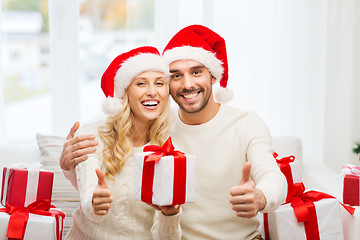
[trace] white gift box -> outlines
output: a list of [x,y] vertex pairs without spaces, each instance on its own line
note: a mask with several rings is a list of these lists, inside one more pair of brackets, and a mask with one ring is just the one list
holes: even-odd
[[277,163],[282,170],[283,165],[284,166],[289,165],[291,170],[291,174],[293,182],[294,183],[298,183],[302,182],[301,165],[301,163],[292,155],[285,157],[279,157],[277,153],[273,153],[274,157],[275,158]]
[[[268,213],[268,223],[269,233],[271,240],[284,240],[288,239],[297,240],[305,240],[306,238],[304,223],[298,223],[296,216],[295,216],[293,208],[288,204],[284,204],[279,207],[276,211]],[[340,210],[342,207],[337,199],[333,198],[329,198],[314,202],[315,206],[320,237],[320,239],[333,240],[343,240],[344,238],[343,230],[342,226]]]
[[[172,205],[173,201],[174,170],[174,156],[163,156],[159,161],[155,163],[154,170],[154,174],[152,194],[152,204],[161,206]],[[193,202],[195,199],[195,180],[196,164],[196,160],[195,156],[190,155],[186,155],[186,185],[185,202]],[[133,193],[135,199],[141,200],[143,170],[144,160],[145,156],[150,154],[153,152],[142,152],[140,153],[136,153],[134,157],[134,176],[133,180],[134,186],[134,195]]]
[[288,191],[286,201],[284,202],[290,202],[292,198],[293,193],[292,192],[293,184],[302,182],[301,166],[300,162],[296,161],[294,156],[290,156],[279,159],[277,159],[277,155],[273,155],[276,159],[277,163],[282,172],[285,176],[287,180],[288,187]]
[[300,162],[299,162],[295,160],[296,161],[292,162],[289,164],[291,169],[292,175],[293,183],[298,183],[302,182],[301,166]]
[[344,235],[344,240],[359,240],[360,238],[360,207],[354,207],[355,211],[353,215],[352,215],[347,211],[343,208],[341,208],[341,216],[343,229]]
[[[57,226],[56,218],[52,216],[45,216],[29,213],[29,218],[26,227],[24,238],[24,240],[46,239],[47,240],[57,240],[57,229],[56,224]],[[10,217],[9,213],[4,212],[0,212],[0,239],[3,240],[9,239],[6,237],[7,233],[8,225]],[[63,220],[59,216],[59,232],[62,232],[63,224]],[[62,237],[60,234],[60,240]]]

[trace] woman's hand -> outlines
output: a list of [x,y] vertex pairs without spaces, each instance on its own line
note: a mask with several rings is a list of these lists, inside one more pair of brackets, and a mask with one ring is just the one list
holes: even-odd
[[112,197],[105,180],[104,174],[101,169],[96,169],[96,173],[98,177],[98,185],[95,189],[93,194],[92,203],[93,208],[96,215],[107,215],[111,206],[111,202],[113,202],[113,197]]

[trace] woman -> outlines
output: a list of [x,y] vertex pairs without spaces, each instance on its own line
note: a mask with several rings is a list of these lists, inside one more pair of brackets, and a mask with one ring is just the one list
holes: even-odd
[[[73,225],[66,238],[79,240],[84,239],[178,239],[182,236],[179,224],[181,211],[179,206],[171,206],[165,207],[151,206],[133,199],[132,190],[133,159],[134,153],[142,151],[143,146],[149,143],[161,145],[165,142],[169,128],[168,117],[169,112],[168,67],[163,61],[155,47],[141,47],[122,54],[115,58],[106,70],[102,77],[101,82],[102,89],[107,98],[103,105],[103,109],[107,115],[106,119],[93,122],[83,126],[76,134],[80,135],[86,133],[95,135],[99,143],[96,152],[89,155],[89,159],[76,166],[77,185],[80,193],[80,207],[73,214]],[[155,209],[161,210],[161,214],[155,214]]]

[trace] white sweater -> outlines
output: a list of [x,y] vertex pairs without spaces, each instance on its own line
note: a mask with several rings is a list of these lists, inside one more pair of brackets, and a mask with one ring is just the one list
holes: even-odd
[[[251,112],[246,112],[222,104],[220,110],[214,118],[205,124],[197,125],[186,125],[178,118],[177,109],[173,114],[175,126],[171,136],[176,149],[197,157],[196,164],[196,198],[194,203],[186,203],[182,205],[183,212],[181,218],[181,225],[184,239],[196,240],[201,239],[216,239],[247,240],[256,237],[259,222],[256,216],[250,219],[237,217],[229,202],[230,195],[229,190],[241,181],[243,164],[247,161],[252,163],[251,176],[255,182],[257,187],[262,190],[265,195],[267,202],[264,212],[276,209],[286,199],[287,184],[285,178],[279,169],[272,155],[271,138],[265,123],[255,114]],[[74,179],[73,173],[69,172],[67,174],[70,180]]]
[[257,217],[249,218],[239,218],[231,208],[229,201],[230,196],[229,189],[240,183],[242,176],[242,168],[247,160],[252,164],[251,176],[256,183],[256,187],[262,190],[267,200],[267,204],[263,212],[276,209],[285,200],[287,191],[286,179],[279,169],[272,155],[273,151],[269,132],[265,124],[258,116],[251,112],[246,112],[222,104],[215,118],[204,124],[198,125],[185,125],[175,113],[176,125],[171,136],[176,149],[197,157],[196,164],[196,189],[195,202],[182,205],[183,211],[181,222],[183,234],[183,239],[195,240],[200,239],[219,239],[244,240],[254,238],[259,223]]
[[95,215],[92,206],[92,195],[98,183],[98,179],[95,172],[95,168],[100,168],[102,159],[101,156],[103,144],[97,133],[97,129],[100,122],[94,122],[82,126],[82,128],[78,130],[77,135],[88,134],[94,134],[99,142],[97,150],[94,154],[90,154],[88,160],[81,163],[76,166],[77,187],[80,193],[80,208],[76,209],[73,214],[73,225],[65,239],[85,240],[98,239],[104,240],[125,239],[180,239],[181,235],[181,229],[179,224],[181,213],[171,216],[166,216],[159,212],[155,213],[155,209],[140,201],[134,199],[132,186],[133,184],[133,154],[142,150],[142,148],[134,148],[132,154],[126,162],[120,173],[116,174],[115,181],[106,179],[107,184],[114,200],[111,205],[109,213],[104,216]]

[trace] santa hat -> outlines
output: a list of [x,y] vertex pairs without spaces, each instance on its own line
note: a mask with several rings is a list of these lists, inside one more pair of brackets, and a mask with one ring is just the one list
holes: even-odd
[[194,60],[204,65],[216,79],[220,84],[220,88],[215,91],[215,100],[221,103],[225,103],[231,100],[233,95],[232,91],[227,88],[228,78],[228,66],[226,49],[225,40],[219,35],[205,26],[197,25],[191,25],[180,30],[168,43],[163,52],[163,57],[168,64],[178,60]]
[[101,81],[101,87],[106,97],[107,97],[102,106],[104,112],[108,114],[114,115],[120,111],[123,108],[122,103],[122,99],[127,88],[136,76],[146,71],[156,71],[163,72],[168,81],[169,71],[168,65],[165,62],[156,48],[149,46],[140,47],[124,53],[116,57],[110,64],[102,76]]

